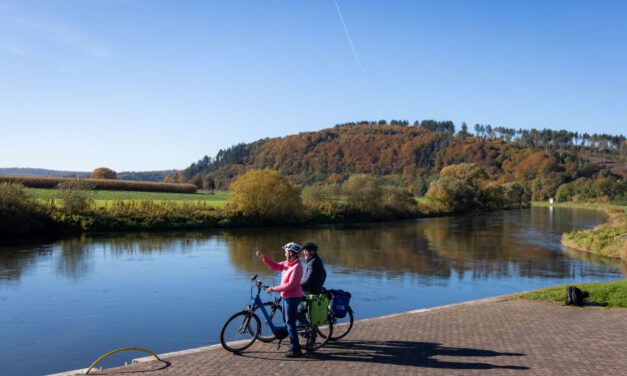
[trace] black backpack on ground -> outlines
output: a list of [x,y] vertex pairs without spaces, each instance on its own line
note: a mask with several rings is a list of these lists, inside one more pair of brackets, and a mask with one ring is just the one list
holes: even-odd
[[574,286],[568,286],[566,292],[566,305],[584,306],[584,300],[589,297],[589,293],[581,290]]

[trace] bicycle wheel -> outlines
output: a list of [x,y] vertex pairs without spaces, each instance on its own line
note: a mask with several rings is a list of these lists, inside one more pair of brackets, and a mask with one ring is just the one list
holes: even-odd
[[330,339],[334,341],[338,340],[346,336],[351,330],[353,326],[354,319],[352,310],[349,306],[346,316],[343,318],[333,318],[333,335]]
[[247,310],[235,314],[228,319],[221,330],[220,339],[223,348],[231,352],[240,352],[251,346],[255,342],[260,331],[260,320],[255,314]]
[[[263,304],[270,317],[272,324],[276,327],[281,327],[285,326],[283,319],[282,308],[280,304],[275,306],[274,302],[267,302]],[[257,339],[263,342],[268,343],[273,341],[277,338],[264,318],[261,322],[261,326],[260,333],[257,337]]]
[[311,352],[321,348],[326,345],[329,341],[333,334],[333,325],[332,320],[328,320],[328,321],[321,325],[316,326],[311,324],[307,323],[299,328],[299,333],[306,343],[302,346],[306,351]]

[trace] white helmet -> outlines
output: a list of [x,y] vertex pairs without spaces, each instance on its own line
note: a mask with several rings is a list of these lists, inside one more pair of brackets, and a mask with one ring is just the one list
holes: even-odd
[[302,249],[300,245],[294,242],[289,242],[282,247],[282,249],[287,250],[294,253],[298,254],[300,253]]

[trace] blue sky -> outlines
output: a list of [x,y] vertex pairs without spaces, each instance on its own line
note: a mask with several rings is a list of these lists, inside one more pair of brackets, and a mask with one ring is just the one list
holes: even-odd
[[584,132],[627,133],[627,6],[625,2],[529,1],[337,1],[365,76],[354,55],[333,1],[204,1],[100,0],[0,1],[0,167],[32,167],[88,171],[103,165],[119,171],[184,168],[197,159],[237,143],[319,129],[347,121],[386,119],[420,120],[425,119],[452,120],[459,126],[461,121],[519,128],[555,128]]

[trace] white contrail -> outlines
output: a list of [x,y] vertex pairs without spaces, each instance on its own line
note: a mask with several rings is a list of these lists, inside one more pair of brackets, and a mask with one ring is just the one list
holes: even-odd
[[382,113],[375,98],[373,90],[368,79],[364,68],[358,56],[348,29],[344,20],[338,2],[334,1],[336,8],[342,24],[344,28],[346,36],[352,50],[355,59],[361,70],[362,75],[365,82],[370,93],[371,99],[379,115],[379,119],[383,119]]

